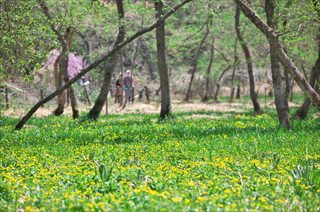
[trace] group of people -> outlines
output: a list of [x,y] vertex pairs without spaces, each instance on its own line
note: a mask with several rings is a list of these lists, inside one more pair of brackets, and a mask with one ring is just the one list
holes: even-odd
[[127,99],[125,99],[128,103],[132,103],[133,101],[133,88],[134,86],[132,74],[130,70],[126,70],[124,78],[122,75],[122,73],[120,73],[119,77],[116,81],[116,97],[115,101],[116,103],[120,103],[121,101],[122,93],[123,93],[122,89],[124,89],[125,97]]

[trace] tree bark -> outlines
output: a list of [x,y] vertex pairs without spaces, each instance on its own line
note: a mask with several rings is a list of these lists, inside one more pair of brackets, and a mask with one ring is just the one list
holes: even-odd
[[[67,29],[64,37],[52,22],[50,26],[52,30],[56,35],[59,42],[62,48],[60,55],[57,58],[54,65],[54,72],[56,81],[56,85],[57,89],[62,86],[62,77],[66,83],[69,81],[68,72],[68,63],[69,49],[71,45],[73,36],[75,32],[75,28],[69,27]],[[69,89],[70,94],[72,111],[73,111],[73,118],[77,118],[79,116],[79,112],[77,108],[77,104],[75,94],[71,85]],[[66,99],[65,94],[61,93],[58,97],[58,106],[53,113],[56,115],[60,115],[63,114]],[[50,23],[53,19],[46,4],[44,0],[38,0],[43,13]]]
[[142,29],[131,36],[108,52],[107,54],[101,57],[97,60],[85,68],[79,73],[65,84],[61,87],[46,97],[35,104],[22,118],[17,124],[15,127],[15,130],[20,130],[32,116],[41,106],[57,96],[59,94],[66,90],[69,87],[83,76],[95,68],[118,51],[120,49],[139,37],[151,31],[157,27],[158,26],[162,24],[162,22],[173,14],[180,8],[186,4],[192,1],[193,0],[186,0],[174,7],[168,12],[151,25],[147,27]]
[[190,67],[191,71],[191,76],[187,91],[185,99],[185,101],[189,101],[189,99],[191,95],[191,91],[192,85],[197,68],[198,60],[201,54],[201,51],[206,40],[208,36],[209,32],[209,25],[208,27],[209,18],[206,24],[206,30],[205,34],[202,39],[200,43],[198,48],[197,49],[195,56],[194,56]]
[[141,51],[142,49],[141,54],[142,58],[146,61],[148,67],[150,78],[151,80],[155,80],[156,78],[156,70],[152,61],[151,54],[150,50],[145,41],[141,39]]
[[[101,88],[99,96],[97,98],[93,107],[90,111],[88,115],[88,118],[92,120],[96,120],[99,116],[103,107],[105,104],[107,100],[107,96],[109,91],[111,80],[115,67],[121,55],[121,50],[119,50],[113,55],[112,55],[108,61],[108,64],[105,73],[103,84]],[[114,47],[118,46],[121,42],[122,43],[125,37],[125,28],[123,24],[121,23],[124,17],[123,2],[122,0],[117,0],[116,3],[117,3],[117,7],[119,19],[119,29],[116,41],[114,45]]]
[[253,72],[252,60],[250,51],[248,46],[241,34],[240,29],[240,13],[241,11],[239,6],[237,4],[236,8],[235,17],[235,28],[237,36],[244,53],[247,65],[249,79],[250,97],[256,114],[261,114],[262,112],[260,105],[258,101],[257,96],[255,89],[255,84]]
[[9,92],[8,88],[5,88],[4,91],[5,95],[5,99],[6,109],[8,110],[10,108],[9,101]]
[[[157,54],[157,61],[160,79],[161,99],[161,105],[160,118],[164,119],[170,116],[171,116],[172,111],[171,107],[170,86],[169,74],[168,69],[166,55],[166,51],[165,30],[165,21],[163,20],[161,24],[156,28],[156,32]],[[159,0],[154,3],[156,14],[156,18],[160,18],[163,14],[163,4],[162,0]]]
[[215,93],[213,99],[214,97],[215,102],[216,101],[218,100],[218,96],[221,84],[222,79],[225,74],[232,66],[230,65],[228,65],[222,72],[219,77],[218,81],[217,82]]
[[[289,110],[288,101],[288,97],[286,87],[286,83],[287,85],[285,78],[281,73],[280,63],[276,54],[276,51],[274,47],[270,41],[270,52],[271,66],[273,86],[275,98],[275,103],[279,121],[282,128],[289,129],[291,128],[288,114]],[[265,10],[267,18],[267,24],[274,29],[278,28],[277,27],[277,23],[275,23],[274,18],[274,11],[275,7],[274,0],[265,0]]]
[[[316,84],[317,79],[318,80],[320,72],[320,35],[318,35],[318,57],[316,62],[311,71],[310,81],[310,85],[314,88],[315,88]],[[297,111],[295,115],[296,118],[301,119],[305,119],[307,116],[311,103],[310,99],[308,97],[306,98],[305,98],[304,102]]]
[[204,102],[208,101],[209,97],[209,92],[210,76],[212,67],[214,58],[214,52],[215,38],[216,37],[212,36],[212,39],[210,51],[210,59],[209,64],[207,68],[206,80],[205,87],[205,91],[203,100]]
[[[316,86],[316,81],[318,80],[320,73],[320,28],[319,26],[318,33],[316,38],[317,44],[318,54],[316,62],[312,68],[311,73],[310,80],[310,84],[314,89]],[[305,98],[304,102],[297,111],[295,115],[296,118],[301,119],[305,119],[307,116],[311,103],[310,99],[308,97],[306,98]],[[320,11],[319,4],[316,0],[312,0],[314,7],[317,13],[319,18],[320,18]]]
[[230,93],[229,100],[230,105],[233,101],[234,97],[234,79],[237,67],[238,64],[240,63],[239,58],[237,52],[237,47],[238,39],[235,40],[234,51],[234,58],[233,69],[231,77]]
[[[60,70],[60,64],[64,53],[62,51],[59,56],[57,58],[54,64],[54,73],[55,83],[56,89],[60,88],[63,84],[63,78],[62,73]],[[58,116],[64,113],[64,108],[66,100],[65,92],[60,93],[57,98],[57,103],[58,105],[56,109],[53,112],[54,115]]]
[[288,56],[285,51],[278,39],[278,35],[273,28],[269,27],[248,5],[241,0],[234,0],[240,7],[243,12],[250,21],[256,25],[256,27],[260,29],[264,34],[272,45],[279,59],[282,64],[289,72],[291,76],[297,83],[301,89],[311,100],[318,109],[320,109],[320,96],[312,87],[304,77],[301,73],[296,65],[292,61]]

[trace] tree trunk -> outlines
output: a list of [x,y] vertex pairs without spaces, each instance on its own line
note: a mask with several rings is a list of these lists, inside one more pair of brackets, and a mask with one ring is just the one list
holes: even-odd
[[[66,42],[65,42],[60,45],[66,45],[62,48],[67,50],[62,52],[65,52],[62,58],[60,66],[61,66],[60,71],[62,71],[64,76],[64,80],[66,84],[69,80],[68,69],[69,51],[72,41],[73,36],[75,32],[75,29],[73,28],[68,28],[66,32],[66,34],[65,38]],[[79,116],[79,111],[77,108],[77,103],[75,94],[74,90],[72,86],[70,86],[67,93],[69,94],[68,96],[68,100],[70,99],[72,110],[73,119],[74,118],[78,118]]]
[[64,91],[83,76],[94,69],[95,68],[107,59],[111,57],[113,55],[120,49],[141,36],[151,31],[163,23],[163,21],[172,15],[180,8],[188,3],[192,1],[193,0],[186,0],[181,3],[172,8],[172,9],[160,18],[154,23],[147,27],[142,29],[131,36],[117,46],[115,47],[106,54],[102,56],[94,62],[85,68],[79,73],[64,85],[43,99],[37,102],[21,119],[17,124],[15,127],[15,130],[20,130],[38,109],[44,104],[51,100]]
[[217,82],[215,93],[213,99],[214,97],[215,102],[216,101],[218,100],[218,96],[221,84],[222,79],[224,75],[232,66],[230,65],[228,66],[227,67],[227,68],[223,70],[219,77],[218,81]]
[[144,86],[146,99],[148,104],[149,102],[150,104],[149,90],[150,89],[146,86]]
[[233,71],[231,77],[230,93],[229,100],[230,105],[233,101],[234,97],[234,79],[237,67],[237,66],[239,63],[240,62],[237,54],[237,47],[238,39],[235,40],[234,51],[234,58]]
[[191,75],[190,81],[188,87],[185,99],[185,101],[188,101],[191,95],[191,89],[195,74],[197,70],[197,66],[198,60],[201,54],[201,51],[206,40],[208,36],[209,32],[209,29],[208,22],[207,20],[206,26],[206,30],[205,34],[202,39],[200,43],[198,48],[197,49],[196,53],[193,59],[190,67]]
[[[304,102],[297,111],[295,115],[296,118],[301,119],[305,119],[308,113],[311,103],[310,99],[308,97],[306,98],[305,98]],[[310,79],[310,85],[314,88],[315,88],[316,82],[319,76],[320,72],[320,53],[318,55],[318,56],[317,60],[315,64],[312,69]],[[319,47],[319,52],[320,52],[320,39],[318,41]],[[319,39],[320,37],[320,36],[319,37],[318,35]]]
[[[279,121],[282,128],[289,129],[291,128],[289,118],[288,112],[289,110],[288,101],[288,97],[286,87],[286,83],[287,85],[285,78],[281,73],[280,63],[276,54],[274,46],[270,42],[270,53],[271,65],[272,77],[275,99],[275,103]],[[265,0],[265,10],[267,18],[267,24],[271,27],[275,29],[277,28],[277,23],[274,22],[274,8],[275,10],[274,0]]]
[[5,88],[4,91],[5,95],[5,99],[6,109],[8,110],[10,108],[9,101],[9,92],[8,88]]
[[[316,62],[312,68],[311,73],[310,80],[310,84],[314,89],[316,86],[316,81],[318,80],[320,73],[320,27],[319,27],[317,36],[316,38],[318,47],[318,54]],[[301,119],[305,119],[308,113],[311,103],[310,99],[307,97],[304,102],[298,110],[295,115],[296,118]],[[320,18],[320,11],[319,4],[316,0],[312,0],[313,4],[319,18]]]
[[250,51],[240,31],[240,13],[241,11],[239,6],[237,4],[236,8],[235,19],[235,28],[237,36],[242,48],[245,55],[247,66],[249,79],[250,95],[251,100],[256,114],[260,114],[263,112],[262,111],[259,104],[257,99],[257,95],[255,91],[255,84],[253,72],[252,60]]
[[301,73],[297,67],[288,56],[285,52],[281,44],[278,39],[278,35],[273,28],[269,27],[248,5],[241,0],[234,0],[240,7],[243,12],[246,16],[253,23],[259,28],[261,32],[263,32],[273,47],[279,59],[282,64],[289,72],[291,76],[297,83],[303,92],[308,96],[318,109],[320,109],[320,96],[312,87],[304,77]]
[[83,85],[83,89],[84,89],[85,96],[89,105],[91,106],[91,104],[90,97],[89,97],[86,85]]
[[212,67],[214,58],[214,52],[215,38],[216,37],[212,36],[212,41],[210,51],[210,59],[209,64],[207,68],[206,81],[205,87],[205,91],[203,101],[208,101],[209,97],[209,92],[210,76]]
[[152,61],[151,52],[145,41],[142,38],[141,40],[141,55],[144,61],[145,60],[146,62],[148,67],[150,78],[150,80],[155,80],[156,78],[156,72],[155,67]]
[[[114,70],[119,58],[120,58],[121,51],[119,51],[112,55],[108,61],[108,64],[105,73],[103,84],[101,88],[99,96],[98,96],[93,107],[90,111],[88,115],[88,118],[94,120],[98,118],[104,105],[107,100],[107,96],[109,91],[111,80]],[[118,46],[121,42],[122,43],[125,37],[125,30],[124,26],[121,22],[124,17],[123,3],[122,0],[116,0],[118,12],[119,20],[119,29],[118,34],[114,47]]]
[[[63,75],[61,70],[60,69],[60,64],[63,57],[64,52],[61,52],[59,56],[57,58],[54,64],[54,72],[56,89],[60,88],[63,84]],[[66,100],[66,97],[65,92],[63,92],[59,94],[57,98],[57,102],[58,106],[57,107],[53,112],[54,115],[59,116],[62,114],[63,114]]]
[[240,84],[238,84],[236,92],[236,99],[240,99],[241,95],[241,91]]
[[[163,20],[161,24],[156,28],[156,32],[157,54],[157,61],[160,79],[161,99],[161,105],[160,118],[164,119],[165,118],[170,117],[172,112],[171,109],[170,85],[169,75],[166,57],[166,51],[165,30],[165,21]],[[159,0],[154,3],[156,14],[156,18],[162,17],[163,13],[163,4],[162,0]]]

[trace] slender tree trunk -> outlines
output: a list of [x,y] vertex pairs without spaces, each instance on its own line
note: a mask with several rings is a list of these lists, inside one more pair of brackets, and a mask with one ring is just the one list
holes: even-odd
[[237,67],[237,66],[239,63],[240,62],[239,59],[237,52],[237,47],[238,39],[235,40],[234,51],[234,59],[233,70],[231,78],[230,92],[229,101],[230,105],[233,101],[234,97],[234,89],[235,91],[234,84],[234,80]]
[[212,36],[212,41],[210,51],[210,59],[209,64],[207,68],[206,80],[205,87],[205,91],[203,101],[208,101],[209,97],[209,92],[210,76],[212,67],[214,58],[214,52],[215,38],[216,37]]
[[147,102],[148,103],[150,103],[149,92],[149,88],[146,86],[144,86],[145,94]]
[[251,100],[256,114],[261,114],[262,112],[260,105],[258,102],[257,95],[255,89],[255,84],[253,72],[252,60],[250,51],[247,44],[241,34],[240,27],[240,13],[241,11],[239,6],[237,4],[236,8],[235,19],[235,28],[237,36],[242,48],[245,55],[247,66],[249,79],[250,95]]
[[[54,64],[54,69],[55,81],[56,89],[60,88],[63,84],[63,77],[62,72],[60,69],[60,64],[63,57],[64,52],[61,52],[59,56],[57,58]],[[65,92],[63,92],[59,94],[57,98],[57,102],[58,106],[57,107],[53,112],[54,115],[59,116],[62,114],[63,114],[66,100],[66,97]]]
[[89,105],[91,106],[91,104],[90,97],[89,97],[86,85],[83,85],[83,89],[84,89],[85,96]]
[[[286,89],[286,83],[287,85],[285,78],[281,73],[280,63],[276,54],[274,46],[270,43],[270,54],[271,64],[272,78],[275,97],[275,103],[279,121],[280,122],[280,126],[286,129],[290,129],[291,128],[288,114],[289,110],[288,101],[288,97]],[[277,28],[277,23],[274,22],[274,8],[275,10],[274,0],[265,0],[265,8],[267,19],[267,24],[271,27],[275,29]]]
[[9,93],[8,88],[6,88],[4,89],[5,95],[5,99],[6,109],[8,110],[10,108],[9,101]]
[[152,61],[151,52],[145,41],[142,38],[141,40],[141,55],[144,61],[145,60],[146,62],[148,67],[150,78],[151,80],[155,80],[156,78],[156,70],[154,65]]
[[[112,75],[119,58],[120,58],[121,51],[119,51],[112,55],[111,57],[108,61],[108,64],[105,73],[103,84],[101,88],[100,93],[94,104],[93,108],[89,111],[88,118],[94,120],[98,118],[104,105],[107,100],[107,96],[109,91]],[[119,20],[119,30],[117,38],[115,43],[114,46],[115,47],[122,43],[125,37],[125,30],[124,26],[121,22],[121,21],[124,17],[123,2],[122,0],[116,0],[118,12]]]
[[[73,36],[75,32],[75,28],[68,28],[66,32],[65,40],[67,41],[61,44],[67,45],[64,47],[66,50],[66,52],[65,52],[61,62],[61,71],[63,72],[65,84],[66,83],[69,81],[68,68],[69,53],[69,49],[71,45]],[[78,118],[79,116],[79,111],[77,107],[77,103],[75,94],[74,90],[72,86],[70,86],[68,90],[68,101],[70,97],[70,99],[73,117],[74,118]]]
[[230,64],[228,67],[223,70],[218,79],[215,92],[214,97],[213,97],[216,102],[218,100],[218,96],[222,80],[223,77],[227,71],[229,71],[232,66]]
[[191,71],[191,76],[187,91],[185,99],[185,101],[189,101],[189,99],[191,95],[191,91],[192,85],[197,69],[198,60],[201,54],[201,51],[205,42],[207,38],[209,33],[209,29],[208,22],[206,24],[206,30],[205,34],[202,39],[200,43],[198,48],[197,49],[196,53],[193,59],[190,67]]
[[259,28],[261,32],[263,32],[273,47],[279,59],[282,64],[289,72],[291,76],[297,83],[301,89],[311,100],[318,109],[320,109],[320,96],[312,87],[304,77],[301,73],[296,65],[292,61],[288,56],[285,51],[278,39],[278,35],[274,29],[270,27],[264,22],[262,20],[243,0],[234,0],[240,7],[243,12],[249,20]]
[[240,84],[238,84],[236,92],[236,99],[240,99],[241,97],[241,91]]
[[[156,32],[157,54],[157,61],[160,79],[161,99],[161,105],[160,118],[164,119],[165,118],[171,116],[172,111],[171,105],[170,88],[170,84],[169,75],[166,56],[166,51],[165,30],[165,21],[163,20],[161,24],[156,28]],[[162,0],[158,0],[154,3],[156,14],[156,18],[162,17],[163,13],[163,4]]]

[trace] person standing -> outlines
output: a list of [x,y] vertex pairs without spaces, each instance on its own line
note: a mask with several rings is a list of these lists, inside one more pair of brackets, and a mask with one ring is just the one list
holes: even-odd
[[119,77],[116,81],[116,94],[115,103],[119,103],[122,104],[122,94],[123,96],[122,91],[123,93],[122,89],[122,85],[123,81],[122,72],[121,74],[120,72]]
[[127,70],[125,74],[124,81],[124,85],[126,100],[127,101],[130,103],[132,103],[132,92],[133,82],[132,75],[130,70]]

